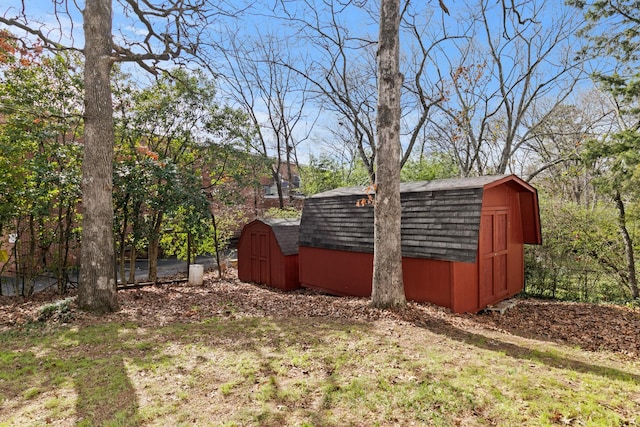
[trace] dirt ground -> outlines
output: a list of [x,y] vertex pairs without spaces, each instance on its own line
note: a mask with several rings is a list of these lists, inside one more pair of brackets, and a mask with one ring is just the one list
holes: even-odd
[[[479,329],[496,330],[529,338],[541,339],[579,347],[591,351],[610,351],[636,358],[640,355],[640,309],[617,306],[559,302],[530,299],[517,299],[517,305],[505,313],[454,314],[445,309],[428,304],[409,303],[406,308],[398,311],[385,311],[370,307],[367,299],[359,298],[335,297],[304,289],[286,293],[258,285],[240,282],[231,272],[231,277],[221,280],[208,273],[203,286],[190,286],[186,283],[153,286],[119,291],[120,311],[98,317],[78,310],[73,302],[66,313],[55,313],[44,321],[54,323],[93,324],[106,321],[121,322],[132,321],[142,325],[163,325],[175,322],[194,322],[217,316],[322,317],[337,318],[367,322],[381,319],[401,323],[407,322],[448,333],[464,334]],[[41,320],[42,307],[73,295],[61,296],[46,290],[28,299],[17,297],[0,297],[0,332],[28,323]]]

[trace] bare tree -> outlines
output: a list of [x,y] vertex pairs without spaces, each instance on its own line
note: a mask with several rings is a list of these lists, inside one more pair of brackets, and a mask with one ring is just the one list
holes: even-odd
[[[322,102],[323,109],[334,114],[339,124],[346,128],[375,188],[374,243],[374,267],[372,287],[372,304],[381,307],[399,306],[405,303],[400,235],[401,217],[399,184],[401,167],[408,160],[434,105],[442,100],[444,95],[441,75],[435,70],[432,54],[435,48],[451,38],[443,23],[441,32],[427,30],[436,11],[420,3],[420,10],[413,10],[411,2],[406,2],[401,12],[399,0],[383,0],[377,10],[375,4],[371,10],[364,4],[326,0],[316,3],[306,0],[305,15],[299,16],[295,13],[301,9],[285,10],[286,19],[298,25],[303,39],[310,51],[311,65],[303,71],[287,63],[307,79]],[[360,35],[348,21],[353,19],[353,13],[379,28],[378,39],[365,33]],[[402,56],[405,60],[401,69],[400,31],[413,41]],[[447,9],[441,4],[443,14]]]
[[546,188],[552,189],[555,196],[561,196],[563,200],[569,200],[587,205],[594,202],[596,198],[592,182],[593,175],[589,169],[585,167],[582,156],[585,148],[585,142],[604,134],[610,134],[617,126],[616,113],[610,98],[596,88],[573,97],[572,102],[556,105],[542,120],[536,117],[532,118],[533,126],[527,121],[524,126],[532,126],[531,138],[522,146],[522,157],[527,160],[521,163],[521,174],[529,181],[535,179],[544,179]]
[[280,208],[285,207],[282,174],[282,166],[286,167],[289,184],[289,198],[293,197],[291,186],[293,173],[291,167],[298,164],[297,149],[300,144],[308,139],[318,115],[310,117],[308,109],[309,100],[308,81],[304,79],[290,67],[282,66],[283,62],[291,63],[287,58],[286,41],[273,35],[263,35],[259,32],[255,39],[243,38],[232,38],[223,53],[226,65],[224,75],[227,91],[236,103],[240,104],[248,115],[255,128],[256,137],[251,147],[268,161],[272,161],[270,167],[272,176],[277,188]]
[[[338,2],[330,0],[315,2],[305,0],[305,15],[299,16],[295,13],[301,9],[288,10],[285,2],[284,17],[299,30],[299,44],[304,44],[309,52],[305,69],[296,68],[295,64],[284,64],[294,69],[310,82],[310,90],[315,92],[324,112],[335,119],[330,124],[330,133],[334,133],[336,123],[347,131],[348,138],[345,143],[353,147],[351,151],[357,153],[369,174],[371,182],[375,182],[375,165],[377,157],[377,134],[376,129],[378,93],[378,73],[377,66],[378,42],[375,36],[368,33],[351,24],[354,20],[365,22],[371,26],[379,26],[377,3]],[[407,2],[400,17],[401,23],[398,31],[409,41],[399,49],[401,73],[405,76],[401,90],[401,135],[402,145],[401,166],[406,163],[422,134],[422,130],[435,105],[444,98],[444,83],[434,64],[437,47],[463,36],[450,34],[445,24],[437,19],[438,10],[422,4],[417,5]]]
[[[87,0],[82,14],[85,45],[82,49],[74,46],[72,41],[65,46],[60,36],[56,40],[52,35],[55,30],[40,22],[32,16],[26,3],[5,9],[0,17],[0,23],[16,28],[38,38],[51,50],[77,50],[85,55],[84,84],[85,88],[84,139],[81,267],[79,279],[78,304],[88,310],[99,313],[118,310],[113,230],[112,180],[114,135],[110,75],[114,62],[134,62],[153,74],[163,61],[174,61],[185,55],[195,56],[205,30],[215,17],[228,14],[225,3],[211,3],[206,0],[186,0],[162,2],[127,0]],[[54,14],[59,24],[66,18],[73,24],[78,18],[77,2],[54,2]],[[113,29],[114,4],[118,6],[118,11],[124,22],[116,37]],[[131,23],[139,32],[125,30]],[[58,28],[59,34],[64,34],[66,29]]]
[[462,47],[458,57],[450,61],[450,85],[446,102],[439,104],[442,114],[432,124],[434,131],[441,134],[446,149],[457,157],[463,175],[493,173],[504,173],[512,169],[513,163],[522,147],[531,139],[537,125],[570,95],[580,78],[584,76],[581,61],[574,58],[575,33],[580,23],[579,17],[569,8],[553,8],[544,1],[524,3],[507,8],[486,0],[482,0],[469,12],[475,21],[475,29],[470,42]]

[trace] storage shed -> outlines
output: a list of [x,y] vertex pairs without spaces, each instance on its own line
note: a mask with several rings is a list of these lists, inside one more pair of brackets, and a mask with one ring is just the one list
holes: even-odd
[[240,280],[259,283],[287,291],[300,287],[298,277],[298,237],[300,220],[281,219],[253,220],[243,227],[238,245],[238,276]]
[[[541,235],[537,192],[535,188],[514,175],[503,175],[439,180],[401,184],[403,275],[406,295],[409,300],[432,303],[449,308],[455,312],[476,312],[522,291],[524,283],[524,244],[541,244]],[[373,205],[356,206],[366,196],[362,187],[351,187],[333,190],[312,196],[305,201],[300,229],[299,248],[299,272],[301,285],[338,295],[370,296],[373,270]]]

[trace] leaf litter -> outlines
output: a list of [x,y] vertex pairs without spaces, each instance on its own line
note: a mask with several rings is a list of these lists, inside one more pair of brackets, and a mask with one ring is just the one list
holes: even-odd
[[329,318],[363,322],[382,320],[395,324],[412,324],[451,334],[466,334],[479,330],[494,330],[528,338],[545,340],[578,347],[591,351],[609,351],[637,358],[640,354],[640,309],[615,305],[565,302],[519,298],[516,305],[504,313],[455,314],[446,309],[431,304],[410,302],[401,310],[383,310],[371,307],[367,298],[337,297],[306,289],[284,292],[264,286],[239,281],[233,271],[227,271],[228,278],[216,279],[213,273],[206,273],[203,286],[191,286],[186,283],[157,285],[119,291],[120,311],[97,317],[78,309],[73,300],[61,316],[53,313],[42,320],[42,309],[62,300],[68,301],[73,292],[62,297],[53,291],[43,291],[29,298],[6,296],[0,296],[0,332],[22,325],[35,322],[64,323],[83,325],[105,322],[134,322],[144,327],[160,326],[177,322],[198,322],[215,317]]

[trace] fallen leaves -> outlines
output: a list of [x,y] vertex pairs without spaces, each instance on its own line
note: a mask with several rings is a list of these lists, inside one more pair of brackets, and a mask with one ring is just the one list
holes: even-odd
[[[329,296],[312,290],[302,289],[287,293],[263,286],[241,282],[234,277],[224,280],[218,280],[206,274],[204,286],[190,286],[184,283],[123,290],[119,292],[121,311],[98,317],[82,312],[73,306],[73,316],[69,317],[74,324],[87,324],[109,321],[119,322],[134,321],[143,327],[153,327],[175,322],[197,322],[214,317],[249,317],[260,316],[296,318],[307,317],[346,319],[353,321],[370,322],[383,319],[395,323],[409,323],[449,335],[470,336],[477,328],[499,330],[522,336],[574,345],[593,351],[606,350],[626,354],[632,357],[640,356],[640,310],[618,306],[570,303],[525,299],[519,300],[516,306],[502,315],[496,313],[456,315],[443,308],[427,304],[410,303],[403,310],[387,311],[370,307],[368,299]],[[42,306],[62,298],[52,292],[42,292],[29,299],[18,297],[0,297],[0,331],[9,329],[17,325],[35,321]]]
[[546,339],[552,341],[578,346],[584,349],[593,351],[606,350],[627,354],[634,357],[640,356],[640,337],[637,333],[640,329],[640,309],[602,304],[594,304],[548,301],[528,299],[521,299],[516,306],[502,315],[490,314],[477,316],[480,323],[502,329],[521,336]]

